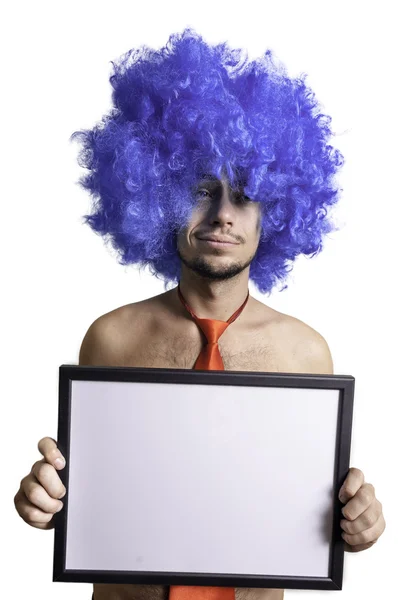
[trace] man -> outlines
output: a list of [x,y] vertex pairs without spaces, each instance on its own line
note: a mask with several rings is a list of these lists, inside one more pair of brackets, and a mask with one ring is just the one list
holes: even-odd
[[[265,292],[288,272],[288,261],[300,253],[312,253],[319,249],[321,234],[331,229],[325,218],[325,205],[333,203],[336,193],[329,180],[339,164],[326,145],[325,125],[313,116],[304,98],[314,107],[313,100],[303,86],[286,86],[271,69],[263,82],[266,93],[257,88],[252,69],[245,77],[255,102],[271,97],[267,118],[279,129],[273,145],[269,145],[274,131],[252,129],[243,121],[247,117],[252,125],[256,111],[251,114],[249,93],[242,96],[239,79],[222,79],[226,72],[218,67],[225,58],[225,47],[212,52],[188,30],[175,42],[174,55],[168,48],[163,61],[148,61],[153,79],[146,95],[142,89],[147,76],[144,63],[136,61],[129,71],[120,68],[114,84],[115,102],[126,119],[114,114],[106,127],[86,136],[86,159],[94,174],[85,180],[85,186],[100,195],[97,213],[87,219],[95,230],[110,236],[126,262],[143,262],[170,281],[177,279],[180,285],[152,298],[115,309],[93,321],[83,340],[78,363],[82,365],[176,368],[192,369],[207,340],[190,312],[200,318],[227,321],[240,307],[244,309],[219,338],[219,348],[225,370],[327,374],[334,372],[328,344],[319,333],[296,318],[281,313],[248,296],[249,277]],[[57,473],[60,454],[54,440],[46,437],[38,443],[44,458],[34,464],[30,474],[23,478],[14,502],[21,517],[34,528],[51,529],[54,513],[63,507],[61,499],[66,491]],[[351,469],[340,491],[340,500],[345,504],[341,524],[346,551],[362,551],[373,545],[386,527],[381,507],[372,485],[365,482],[362,471]],[[169,598],[169,586],[153,586],[94,584],[94,600],[153,600]],[[282,600],[284,590],[236,588],[236,599]],[[218,104],[223,89],[232,107],[224,124],[229,132],[222,131],[218,119],[223,110]],[[173,55],[193,62],[180,78],[175,75]],[[195,99],[199,95],[199,83],[207,86],[206,102],[195,115]],[[295,106],[294,126],[288,127],[287,111],[280,115],[285,93],[285,105]],[[158,78],[165,73],[174,79],[170,95]],[[195,127],[196,137],[189,130],[185,140],[174,119],[178,116],[184,128]],[[169,110],[172,97],[183,99],[176,112]],[[134,96],[126,91],[133,81],[140,94]],[[154,88],[162,99],[161,110],[156,105]],[[272,97],[272,86],[277,86],[278,105]],[[178,143],[191,160],[186,165]],[[200,165],[201,178],[191,165]],[[286,160],[281,149],[286,141],[287,149]],[[174,204],[163,201],[169,194]],[[215,75],[208,84],[213,66]],[[173,127],[166,135],[168,122]],[[153,169],[147,171],[149,158]],[[216,89],[215,101],[210,91]]]

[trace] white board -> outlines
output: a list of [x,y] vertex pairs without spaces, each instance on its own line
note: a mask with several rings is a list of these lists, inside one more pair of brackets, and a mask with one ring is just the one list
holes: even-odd
[[340,389],[332,389],[177,383],[149,381],[106,381],[72,380],[70,398],[67,499],[64,571],[173,573],[316,578],[330,578]]

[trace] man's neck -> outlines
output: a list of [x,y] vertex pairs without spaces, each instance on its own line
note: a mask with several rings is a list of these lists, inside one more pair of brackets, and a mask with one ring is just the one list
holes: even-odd
[[[248,282],[244,280],[239,281],[226,280],[228,281],[211,281],[207,282],[193,281],[188,281],[181,277],[180,284],[180,290],[183,297],[186,302],[197,317],[227,321],[233,314],[244,302],[248,294]],[[175,300],[181,304],[178,294],[177,288],[175,288]],[[249,296],[248,305],[250,300]]]

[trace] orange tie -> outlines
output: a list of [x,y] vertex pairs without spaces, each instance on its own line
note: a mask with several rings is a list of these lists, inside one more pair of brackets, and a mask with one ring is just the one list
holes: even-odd
[[[224,365],[219,351],[218,340],[229,324],[233,322],[240,314],[244,308],[249,298],[249,291],[244,302],[238,310],[229,318],[227,322],[211,319],[204,319],[198,318],[187,304],[180,291],[180,284],[178,284],[178,294],[181,301],[184,306],[191,315],[206,337],[207,343],[203,348],[200,353],[193,368],[204,370],[224,370]],[[226,587],[192,586],[170,586],[169,600],[235,600],[235,588]]]

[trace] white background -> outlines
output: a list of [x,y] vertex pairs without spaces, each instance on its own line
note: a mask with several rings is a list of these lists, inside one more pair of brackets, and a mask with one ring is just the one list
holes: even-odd
[[[254,59],[270,47],[287,66],[291,77],[304,72],[338,134],[334,141],[347,159],[340,181],[345,191],[335,216],[342,229],[330,237],[318,258],[298,260],[290,280],[289,289],[266,298],[250,286],[251,295],[277,309],[296,316],[319,331],[330,345],[337,374],[351,374],[357,379],[351,465],[362,469],[383,504],[388,528],[375,546],[359,554],[345,554],[344,588],[338,599],[391,598],[395,593],[397,552],[396,481],[396,404],[397,340],[396,245],[393,241],[397,216],[396,161],[397,120],[396,63],[392,60],[397,48],[392,2],[252,2],[122,2],[115,0],[104,5],[100,2],[12,2],[3,13],[1,41],[2,81],[1,176],[2,258],[2,407],[1,430],[3,477],[1,488],[2,546],[2,591],[9,584],[8,598],[91,599],[91,584],[52,583],[53,531],[33,530],[18,517],[12,501],[22,478],[40,456],[36,444],[45,435],[56,437],[58,365],[77,362],[81,340],[92,320],[113,308],[164,292],[163,282],[133,268],[123,268],[97,235],[81,223],[81,216],[90,210],[88,194],[75,184],[82,171],[76,163],[77,146],[67,141],[74,130],[92,127],[111,106],[110,61],[134,46],[163,47],[170,34],[191,25],[211,43],[227,41],[233,46],[247,48]],[[287,591],[285,598],[324,598],[333,592]]]

